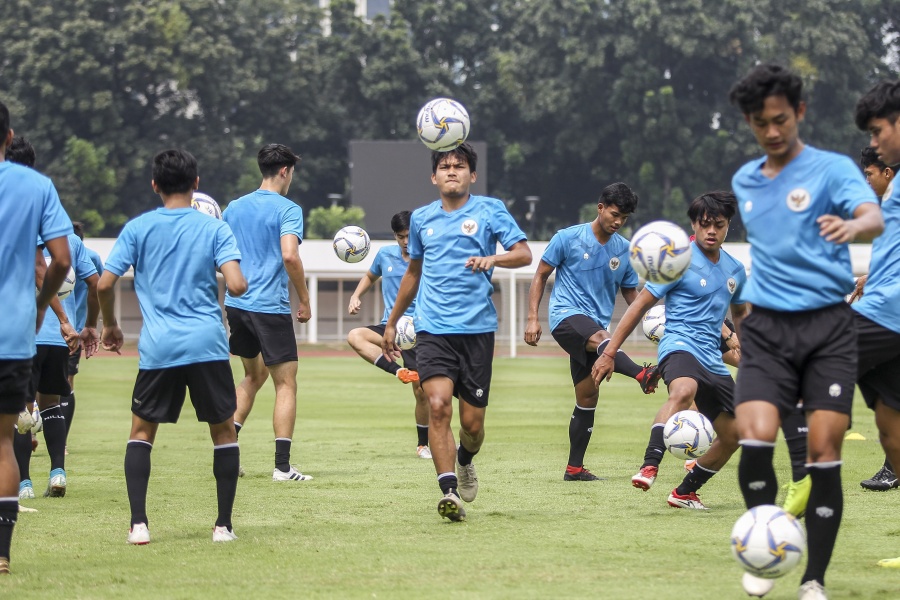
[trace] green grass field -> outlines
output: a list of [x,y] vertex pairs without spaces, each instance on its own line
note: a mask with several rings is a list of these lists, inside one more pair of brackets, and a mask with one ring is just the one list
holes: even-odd
[[[442,521],[435,510],[439,494],[432,462],[416,458],[411,390],[355,357],[300,358],[300,408],[292,459],[315,480],[297,484],[272,482],[271,384],[265,387],[240,437],[245,478],[240,479],[234,517],[238,542],[213,545],[210,537],[216,511],[211,446],[205,425],[197,423],[189,406],[178,425],[161,427],[155,446],[148,504],[152,544],[139,548],[125,544],[129,515],[122,464],[130,423],[130,395],[138,359],[102,356],[83,363],[77,382],[77,412],[69,443],[67,497],[28,501],[39,513],[21,515],[13,538],[12,576],[0,580],[0,598],[534,598],[741,598],[740,571],[729,550],[729,533],[743,506],[736,480],[736,459],[700,492],[710,511],[701,513],[668,508],[665,498],[684,476],[681,462],[667,456],[655,486],[647,494],[630,487],[630,476],[639,468],[651,420],[664,395],[643,396],[635,382],[619,376],[601,387],[601,401],[586,465],[607,481],[588,483],[562,481],[568,450],[568,422],[574,402],[565,358],[496,358],[485,447],[476,459],[481,487],[464,524]],[[876,567],[876,560],[900,555],[899,492],[863,492],[857,483],[880,467],[882,456],[871,414],[857,398],[854,429],[867,439],[845,443],[844,487],[846,500],[844,522],[826,582],[833,598],[894,598],[900,596],[900,571]],[[802,568],[781,579],[769,599],[795,598]],[[42,489],[49,462],[42,439],[31,466],[36,489]],[[782,483],[790,478],[786,451],[780,446],[776,458]]]

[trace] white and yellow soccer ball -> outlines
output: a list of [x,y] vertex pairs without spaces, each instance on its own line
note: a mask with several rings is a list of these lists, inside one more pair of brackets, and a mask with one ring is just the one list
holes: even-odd
[[370,249],[370,239],[366,231],[360,227],[356,226],[345,226],[336,233],[333,240],[333,249],[338,258],[348,263],[356,263],[362,261],[367,255]]
[[715,436],[715,432],[711,423],[706,417],[697,411],[691,410],[684,410],[676,413],[669,418],[664,427],[663,434],[664,443],[671,454],[676,457],[685,460],[698,458],[708,451]]
[[470,121],[468,113],[463,105],[455,100],[447,98],[436,98],[425,104],[420,110],[417,117],[416,124],[419,139],[430,149],[441,152],[453,150],[465,141],[470,131]]
[[631,239],[629,258],[632,266],[639,276],[650,282],[663,284],[673,282],[679,279],[689,267],[691,262],[691,244],[688,236],[682,228],[675,224],[667,221],[655,221],[645,225],[638,230]]
[[404,315],[397,321],[395,340],[396,345],[402,350],[410,350],[416,345],[416,334],[413,317],[408,315]]
[[[57,297],[60,301],[66,298],[73,292],[77,279],[74,268],[70,266],[68,271],[61,286],[57,292]],[[51,261],[51,257],[45,255],[45,263],[49,266]],[[36,287],[35,293],[36,297],[40,293],[40,289]]]
[[649,309],[644,316],[642,320],[642,329],[645,337],[653,343],[658,344],[665,332],[666,314],[664,305],[657,305]]
[[798,520],[778,506],[770,505],[761,505],[750,509],[737,520],[731,533],[731,546],[734,557],[744,570],[757,577],[772,579],[781,577],[797,566],[806,550],[806,536],[802,526]]
[[196,210],[202,213],[213,217],[222,220],[222,212],[220,207],[216,201],[209,195],[195,191],[191,201],[191,207]]

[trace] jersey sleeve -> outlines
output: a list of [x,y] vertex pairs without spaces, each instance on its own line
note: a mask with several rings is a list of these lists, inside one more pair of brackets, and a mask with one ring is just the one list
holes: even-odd
[[383,259],[385,258],[385,253],[384,255],[385,248],[381,248],[376,255],[372,265],[369,270],[369,273],[375,278],[381,277],[383,273],[382,264]]
[[492,223],[492,227],[495,234],[502,247],[508,251],[514,244],[527,239],[527,238],[512,216],[500,200],[495,200]]
[[221,267],[224,264],[230,261],[241,261],[241,256],[234,235],[230,227],[223,222],[219,222],[215,232],[215,242],[214,254],[217,267]]
[[39,235],[42,240],[49,240],[69,235],[74,232],[70,219],[63,209],[56,189],[52,183],[48,181],[48,187],[45,193],[43,201],[43,208],[39,228]]
[[742,297],[742,292],[747,282],[747,277],[745,269],[738,263],[741,266],[735,274],[736,284],[736,288],[735,292],[732,296],[731,304],[744,304],[747,302]]
[[636,288],[639,284],[639,278],[637,273],[634,269],[628,257],[628,252],[626,252],[625,256],[622,260],[625,270],[625,271],[620,288]]
[[410,233],[407,250],[411,258],[415,260],[422,260],[424,253],[424,249],[420,238],[421,232],[418,223],[418,218],[421,216],[418,209],[412,213],[410,219]]
[[102,260],[98,253],[89,250],[89,255],[91,259],[98,274],[102,276],[104,269]]
[[829,183],[829,189],[831,197],[839,212],[839,216],[846,219],[852,218],[855,211],[859,206],[865,203],[878,203],[877,198],[857,167],[848,157],[840,156],[834,163],[834,168],[829,171],[830,178]]
[[567,245],[563,231],[558,231],[551,239],[546,248],[541,258],[542,261],[554,268],[558,268],[565,260]]
[[297,237],[301,244],[303,240],[303,217],[302,208],[292,202],[288,201],[289,205],[281,216],[280,233],[280,237],[293,234]]
[[662,284],[658,284],[650,282],[647,282],[644,288],[656,298],[659,299],[663,297],[680,283],[680,279],[673,282]]
[[72,245],[74,252],[71,258],[77,279],[81,280],[85,280],[98,272],[80,239],[74,238]]
[[106,265],[106,270],[114,274],[119,277],[123,276],[136,262],[136,241],[134,232],[133,222],[126,224],[116,241],[107,259]]

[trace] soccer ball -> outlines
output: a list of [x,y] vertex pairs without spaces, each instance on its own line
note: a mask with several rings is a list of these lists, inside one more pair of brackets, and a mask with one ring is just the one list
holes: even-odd
[[20,412],[17,419],[17,429],[20,434],[24,434],[30,431],[34,427],[35,423],[32,413],[27,410],[27,408]]
[[[61,286],[57,292],[57,299],[62,300],[68,297],[74,289],[76,281],[76,274],[73,267],[70,267]],[[45,258],[45,263],[49,266],[51,262],[51,257],[47,256]],[[36,297],[39,293],[40,289],[36,287]]]
[[652,342],[658,344],[665,332],[665,325],[666,321],[665,306],[659,305],[651,308],[647,311],[642,320],[642,327],[644,335]]
[[213,198],[206,194],[198,192],[194,192],[191,202],[191,207],[200,212],[221,220],[222,218],[222,212],[220,207],[216,201]]
[[699,412],[691,410],[683,410],[672,415],[665,424],[663,432],[664,442],[669,452],[678,458],[686,460],[698,458],[707,452],[710,447],[715,436],[714,430],[709,420]]
[[678,280],[688,268],[691,262],[691,245],[688,236],[679,226],[667,221],[654,221],[640,228],[632,237],[629,257],[631,265],[640,276],[653,283],[669,283]]
[[733,555],[738,562],[748,573],[761,578],[772,579],[780,577],[792,570],[800,561],[806,549],[806,537],[802,526],[798,520],[776,505],[761,505],[752,508],[741,516],[735,524],[731,534],[731,546]]
[[404,314],[398,321],[396,328],[396,332],[395,341],[398,347],[402,350],[410,350],[416,345],[416,335],[413,317]]
[[367,255],[370,249],[370,240],[366,231],[359,227],[355,226],[345,226],[335,234],[333,242],[333,248],[336,255],[342,260],[349,263],[357,263],[364,259]]
[[448,98],[436,98],[425,104],[418,113],[416,124],[419,138],[429,149],[441,152],[453,150],[465,141],[469,133],[470,127],[469,115],[463,105],[456,101]]

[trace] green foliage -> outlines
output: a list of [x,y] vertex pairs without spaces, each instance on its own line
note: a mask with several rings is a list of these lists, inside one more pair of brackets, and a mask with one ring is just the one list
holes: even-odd
[[312,208],[307,217],[305,224],[305,239],[331,239],[338,230],[347,225],[354,225],[365,228],[365,211],[360,207],[352,206],[347,208],[338,206]]

